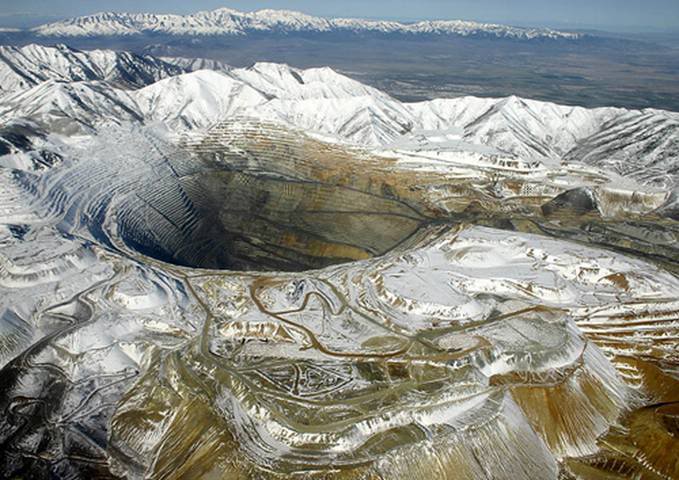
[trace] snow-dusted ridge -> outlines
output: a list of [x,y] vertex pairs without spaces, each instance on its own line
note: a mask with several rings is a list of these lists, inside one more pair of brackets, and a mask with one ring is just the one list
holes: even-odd
[[35,86],[47,80],[55,80],[68,82],[77,81],[102,80],[120,88],[136,88],[153,83],[163,78],[180,74],[186,71],[185,67],[171,64],[150,56],[110,50],[101,50],[83,51],[71,48],[65,45],[58,45],[51,47],[34,44],[30,44],[23,47],[0,46],[0,95],[17,91]]
[[[249,68],[233,69],[223,64],[198,60],[144,57],[106,51],[81,52],[64,46],[46,47],[30,45],[21,49],[3,49],[0,69],[0,120],[6,123],[17,121],[36,122],[48,130],[67,132],[96,132],[100,125],[131,122],[143,125],[161,123],[177,134],[204,131],[224,121],[245,117],[276,123],[333,141],[382,151],[401,158],[401,152],[410,152],[421,158],[416,168],[444,168],[452,162],[482,163],[495,156],[519,169],[531,169],[537,164],[553,167],[581,161],[662,188],[675,188],[678,183],[676,165],[679,158],[679,114],[657,110],[630,110],[619,108],[587,109],[513,97],[501,98],[464,97],[405,104],[380,91],[326,68],[297,69],[282,64],[258,63]],[[188,69],[214,67],[192,72]],[[18,80],[27,81],[23,89]],[[413,163],[410,153],[405,161]],[[24,74],[16,76],[22,66]]]
[[344,32],[349,33],[371,33],[419,35],[424,34],[468,36],[484,36],[527,40],[534,39],[556,39],[575,40],[582,38],[581,34],[563,32],[549,29],[523,28],[501,25],[458,20],[439,20],[408,23],[342,18],[321,18],[294,11],[280,10],[261,10],[247,13],[227,8],[222,8],[210,11],[203,11],[184,16],[171,14],[125,13],[103,12],[48,24],[33,28],[32,32],[41,36],[66,37],[125,36],[145,34],[190,35],[243,35],[266,32],[275,34]]

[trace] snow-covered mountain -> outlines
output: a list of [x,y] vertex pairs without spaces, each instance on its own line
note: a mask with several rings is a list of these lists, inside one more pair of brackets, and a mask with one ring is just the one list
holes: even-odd
[[229,71],[233,68],[230,65],[216,60],[203,58],[172,57],[159,57],[164,62],[176,66],[182,69],[186,72],[190,72],[200,70]]
[[0,103],[0,119],[29,119],[47,127],[51,130],[69,133],[85,129],[90,130],[101,124],[111,122],[118,123],[128,121],[142,121],[143,117],[139,112],[135,100],[126,90],[115,88],[105,82],[97,81],[66,82],[54,80],[49,80],[22,92],[4,97]]
[[419,35],[423,34],[496,37],[527,40],[536,39],[558,39],[575,40],[581,38],[580,34],[562,32],[549,29],[521,28],[501,25],[455,20],[422,21],[408,24],[390,21],[379,21],[356,19],[329,19],[311,16],[299,12],[280,10],[261,10],[247,13],[227,8],[222,8],[211,11],[204,11],[189,15],[157,14],[142,13],[136,14],[104,12],[34,27],[33,32],[41,36],[68,37],[123,36],[147,34],[190,35],[245,35],[253,33],[272,33],[276,34],[337,32],[344,33],[373,33]]
[[163,78],[180,74],[187,70],[183,66],[171,64],[150,56],[142,56],[127,52],[118,52],[111,50],[80,51],[64,45],[57,45],[53,47],[31,44],[23,47],[0,46],[0,95],[34,86],[46,80],[71,81],[104,80],[115,86],[125,88],[136,88],[154,83]]
[[[279,64],[259,63],[244,69],[231,69],[227,66],[183,59],[162,61],[152,58],[102,51],[84,53],[60,47],[50,49],[30,46],[20,50],[8,50],[20,58],[32,58],[35,63],[33,70],[50,79],[23,90],[12,74],[3,75],[0,91],[21,90],[4,96],[0,102],[0,120],[5,122],[32,121],[49,131],[74,132],[94,132],[102,125],[129,122],[143,124],[162,123],[176,133],[207,130],[212,126],[233,118],[254,118],[325,136],[333,141],[386,150],[418,152],[450,158],[465,152],[481,152],[485,155],[499,155],[554,166],[567,162],[584,162],[655,186],[666,187],[677,184],[679,117],[676,113],[657,110],[629,110],[617,108],[586,109],[512,97],[494,99],[469,97],[413,103],[403,103],[378,90],[351,79],[328,68],[302,70]],[[131,78],[121,64],[154,78],[166,76],[175,69],[182,72],[201,66],[214,66],[217,70],[199,70],[169,77],[132,91],[121,78]],[[132,61],[112,63],[115,58]],[[32,77],[31,85],[39,81],[37,75]],[[117,65],[106,70],[101,65]],[[107,59],[97,63],[90,59]]]
[[580,161],[617,172],[622,175],[636,178],[645,183],[669,184],[679,176],[679,114],[649,109],[642,112],[625,111],[602,124],[596,132],[586,137],[564,156],[564,161]]
[[558,105],[552,103],[519,98],[514,96],[501,99],[466,97],[451,99],[441,99],[408,105],[410,110],[422,127],[428,130],[438,130],[447,128],[451,125],[464,125],[466,139],[481,143],[491,144],[499,148],[524,157],[533,157],[559,159],[582,139],[594,134],[607,121],[627,112],[623,109],[609,108],[590,109]]
[[166,79],[137,91],[134,95],[140,114],[150,121],[162,121],[174,128],[207,128],[220,119],[226,118],[239,110],[266,103],[267,99],[264,95],[249,85],[235,79],[227,74],[208,70],[204,70]]

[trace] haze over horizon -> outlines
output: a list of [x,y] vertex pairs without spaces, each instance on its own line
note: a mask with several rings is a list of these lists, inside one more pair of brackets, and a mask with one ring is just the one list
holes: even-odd
[[331,17],[351,17],[374,18],[408,21],[432,19],[463,19],[516,25],[547,26],[559,28],[583,29],[594,28],[618,31],[676,30],[679,23],[679,4],[674,0],[572,0],[566,3],[549,0],[517,0],[511,3],[501,0],[459,0],[452,2],[441,0],[423,0],[416,5],[406,0],[379,0],[367,3],[359,0],[346,0],[340,3],[322,3],[309,0],[281,0],[255,1],[233,0],[226,2],[222,0],[200,0],[188,3],[177,0],[121,0],[114,2],[107,0],[25,0],[21,2],[14,0],[0,0],[0,26],[12,26],[27,27],[68,17],[86,15],[102,11],[168,13],[185,14],[224,7],[245,11],[257,10],[265,8],[295,10],[312,15]]

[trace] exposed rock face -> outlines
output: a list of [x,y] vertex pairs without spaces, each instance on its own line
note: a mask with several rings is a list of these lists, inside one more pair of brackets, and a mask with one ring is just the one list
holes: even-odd
[[[182,75],[136,90],[114,88],[108,82],[46,82],[0,100],[5,125],[0,149],[0,470],[11,477],[359,479],[426,478],[548,479],[611,476],[678,478],[675,428],[679,398],[679,226],[674,215],[676,176],[612,170],[565,159],[624,117],[646,114],[608,109],[591,111],[515,99],[468,99],[407,105],[325,69],[302,71],[266,64],[251,69]],[[668,136],[675,113],[655,112]],[[58,155],[59,161],[35,164],[40,151]]]
[[567,191],[557,196],[549,202],[542,206],[542,211],[546,216],[563,215],[582,215],[587,213],[596,211],[597,207],[595,195],[592,191],[586,188],[581,188]]

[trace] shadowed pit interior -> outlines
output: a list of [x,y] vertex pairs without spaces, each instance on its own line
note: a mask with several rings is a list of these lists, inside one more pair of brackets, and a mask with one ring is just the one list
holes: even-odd
[[386,253],[413,235],[424,220],[414,209],[396,199],[383,197],[348,188],[313,182],[288,180],[220,169],[207,168],[176,178],[176,182],[161,182],[152,189],[137,194],[142,200],[141,206],[121,218],[120,235],[128,247],[150,257],[182,266],[212,269],[256,271],[299,271],[368,258]]

